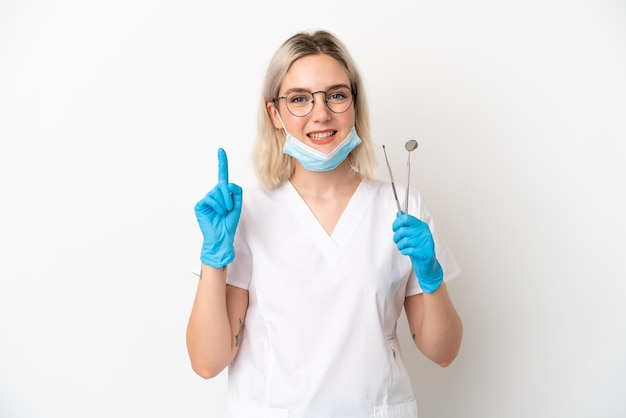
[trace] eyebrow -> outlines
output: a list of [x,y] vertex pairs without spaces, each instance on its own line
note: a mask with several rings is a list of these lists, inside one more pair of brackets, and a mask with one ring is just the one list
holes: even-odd
[[[331,91],[331,90],[343,87],[348,89],[352,91],[351,87],[345,84],[337,84],[329,87],[325,90],[315,90],[318,91]],[[292,88],[288,90],[283,94],[286,95],[293,92],[305,92],[312,93],[312,91],[308,89],[303,88],[299,88],[295,87],[297,88]]]

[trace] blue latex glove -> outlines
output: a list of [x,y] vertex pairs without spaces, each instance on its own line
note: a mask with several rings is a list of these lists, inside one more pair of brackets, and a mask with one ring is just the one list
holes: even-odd
[[421,288],[427,293],[431,293],[438,289],[443,279],[443,271],[439,263],[436,259],[434,241],[428,225],[415,217],[408,214],[402,213],[397,215],[396,219],[392,226],[394,233],[393,239],[401,253],[409,257]]
[[197,220],[203,235],[203,242],[201,256],[202,263],[215,267],[222,267],[232,262],[235,258],[234,241],[235,232],[239,221],[242,205],[242,190],[240,186],[228,182],[228,163],[225,151],[221,147],[218,151],[218,184],[201,200],[194,207]]

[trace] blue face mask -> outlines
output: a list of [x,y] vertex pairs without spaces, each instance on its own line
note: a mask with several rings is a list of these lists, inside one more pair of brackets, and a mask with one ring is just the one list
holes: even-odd
[[311,147],[298,140],[286,131],[283,123],[283,127],[287,135],[283,150],[284,153],[293,157],[307,170],[317,172],[324,172],[333,170],[343,162],[351,151],[362,142],[356,132],[354,126],[345,139],[332,151],[328,155]]

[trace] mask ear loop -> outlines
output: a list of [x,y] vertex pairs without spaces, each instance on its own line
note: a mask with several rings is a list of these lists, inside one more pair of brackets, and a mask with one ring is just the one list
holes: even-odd
[[282,126],[286,136],[289,135],[287,131],[284,123],[281,116],[279,110],[278,112],[278,108],[274,105],[274,108],[276,112],[276,114]]

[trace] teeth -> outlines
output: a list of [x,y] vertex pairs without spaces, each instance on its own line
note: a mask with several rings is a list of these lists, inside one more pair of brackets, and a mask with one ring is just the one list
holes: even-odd
[[314,140],[322,140],[334,134],[336,132],[332,131],[334,132],[328,132],[312,134],[309,134],[309,137]]

